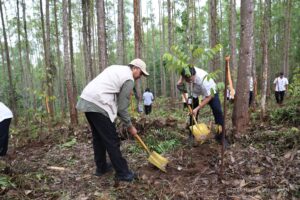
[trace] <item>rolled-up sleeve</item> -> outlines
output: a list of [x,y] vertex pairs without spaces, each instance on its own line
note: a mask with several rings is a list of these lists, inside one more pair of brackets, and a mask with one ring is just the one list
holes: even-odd
[[132,125],[130,116],[128,112],[128,108],[130,104],[130,95],[132,91],[134,86],[134,82],[131,80],[127,80],[123,85],[118,96],[118,115],[123,123],[128,127]]

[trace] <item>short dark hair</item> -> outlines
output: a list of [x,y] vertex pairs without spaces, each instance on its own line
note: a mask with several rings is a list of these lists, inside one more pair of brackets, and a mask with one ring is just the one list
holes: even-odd
[[285,74],[282,72],[280,72],[279,75],[282,76]]
[[181,75],[184,77],[190,77],[196,74],[195,68],[192,66],[187,66],[183,68],[181,72]]
[[147,88],[146,87],[145,92],[150,92],[150,90],[151,89]]

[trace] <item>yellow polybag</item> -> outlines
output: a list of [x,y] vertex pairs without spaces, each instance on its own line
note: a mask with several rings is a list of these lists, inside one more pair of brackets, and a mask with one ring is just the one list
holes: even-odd
[[197,124],[192,126],[190,126],[190,129],[195,138],[196,141],[201,143],[201,144],[205,142],[205,141],[208,137],[210,133],[210,129],[209,128],[206,124],[202,123]]

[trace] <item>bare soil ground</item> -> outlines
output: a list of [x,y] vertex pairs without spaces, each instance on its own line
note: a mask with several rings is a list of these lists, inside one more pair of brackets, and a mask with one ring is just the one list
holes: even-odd
[[80,200],[95,199],[101,200],[118,199],[176,199],[236,199],[299,199],[300,170],[299,127],[295,129],[295,134],[282,137],[274,132],[285,132],[287,128],[280,126],[270,128],[266,125],[254,125],[245,136],[239,139],[235,139],[234,143],[226,150],[224,160],[224,172],[222,177],[220,173],[221,147],[212,140],[196,147],[190,147],[187,143],[186,134],[180,123],[173,119],[169,119],[164,122],[155,120],[150,123],[138,122],[142,125],[141,129],[164,127],[167,122],[169,131],[173,131],[183,135],[181,139],[183,145],[163,155],[170,160],[166,174],[148,163],[146,153],[132,153],[127,149],[136,142],[131,139],[122,141],[122,151],[131,169],[139,175],[139,179],[131,183],[115,182],[113,172],[108,173],[101,177],[97,177],[93,175],[95,169],[90,134],[87,126],[83,126],[77,129],[72,141],[59,143],[58,136],[70,131],[68,127],[57,126],[41,140],[30,141],[23,145],[9,150],[8,157],[1,160],[1,170],[0,177],[7,177],[11,185],[0,188],[0,199],[76,199]]

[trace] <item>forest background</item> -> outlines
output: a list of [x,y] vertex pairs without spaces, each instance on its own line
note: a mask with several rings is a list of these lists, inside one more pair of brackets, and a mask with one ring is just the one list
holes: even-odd
[[[75,106],[78,96],[86,84],[96,76],[106,67],[113,64],[126,64],[136,57],[144,58],[151,75],[137,84],[139,95],[147,86],[151,89],[156,97],[170,97],[178,100],[180,95],[176,89],[176,83],[178,75],[166,68],[166,63],[163,59],[163,55],[171,50],[172,45],[179,46],[185,53],[191,45],[207,50],[219,44],[223,47],[216,55],[201,59],[197,66],[211,72],[219,69],[224,73],[224,59],[227,54],[231,56],[230,63],[234,84],[239,80],[244,80],[249,76],[254,76],[257,81],[258,98],[271,98],[273,81],[277,74],[282,71],[289,79],[291,83],[295,74],[299,73],[300,53],[300,37],[298,33],[300,14],[299,10],[300,2],[291,0],[257,1],[250,1],[248,5],[252,10],[252,16],[249,44],[252,50],[248,55],[251,64],[246,66],[238,66],[242,63],[240,53],[243,47],[241,43],[241,4],[235,0],[227,1],[198,1],[188,0],[166,1],[162,0],[154,1],[95,1],[91,0],[83,1],[67,1],[47,0],[33,1],[18,0],[14,1],[1,1],[1,38],[0,99],[13,109],[16,124],[19,116],[24,116],[28,119],[42,116],[59,119],[65,119],[66,114],[70,116],[72,125],[79,123]],[[245,68],[247,72],[238,76],[238,68]],[[258,99],[265,114],[265,101]],[[223,74],[217,80],[224,81]]]

